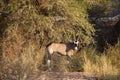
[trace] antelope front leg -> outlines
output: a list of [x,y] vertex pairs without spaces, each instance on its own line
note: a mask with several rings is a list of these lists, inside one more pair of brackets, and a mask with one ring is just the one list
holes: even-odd
[[72,59],[70,54],[69,56],[68,54],[67,60],[67,64],[70,64],[70,60]]

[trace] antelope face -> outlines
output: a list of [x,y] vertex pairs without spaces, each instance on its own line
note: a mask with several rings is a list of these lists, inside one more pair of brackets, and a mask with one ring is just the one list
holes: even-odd
[[78,50],[78,47],[79,41],[74,41],[75,48],[73,49]]

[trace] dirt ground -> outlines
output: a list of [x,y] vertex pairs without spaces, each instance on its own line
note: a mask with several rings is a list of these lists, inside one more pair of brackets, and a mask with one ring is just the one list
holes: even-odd
[[60,72],[62,73],[58,72],[60,73],[56,72],[44,72],[46,73],[41,73],[37,75],[32,75],[27,79],[30,80],[99,80],[99,78],[98,77],[94,75],[90,75],[85,73],[79,72],[70,72],[72,73],[68,72],[70,73],[64,73]]

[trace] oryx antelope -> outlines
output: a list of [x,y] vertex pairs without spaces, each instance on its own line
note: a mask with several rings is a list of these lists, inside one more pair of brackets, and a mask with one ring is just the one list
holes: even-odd
[[48,56],[47,65],[48,63],[48,70],[50,71],[51,70],[50,66],[51,62],[51,55],[54,53],[58,53],[65,56],[71,57],[75,52],[76,50],[77,52],[78,48],[79,41],[77,38],[77,40],[73,42],[61,43],[51,43],[51,44],[47,46]]

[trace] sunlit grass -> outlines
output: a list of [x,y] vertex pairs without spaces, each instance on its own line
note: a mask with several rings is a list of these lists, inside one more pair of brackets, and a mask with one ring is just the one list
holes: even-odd
[[84,61],[84,66],[83,64],[84,72],[86,72],[92,74],[96,74],[100,76],[104,76],[105,77],[109,75],[110,76],[114,78],[113,80],[115,79],[116,80],[120,74],[120,68],[117,66],[120,66],[120,61],[119,54],[120,56],[119,51],[120,53],[119,46],[120,48],[119,43],[118,41],[118,44],[115,46],[114,47],[110,46],[109,50],[108,48],[103,54],[102,52],[100,56],[99,54],[96,50],[92,49],[87,49],[83,51],[82,50]]

